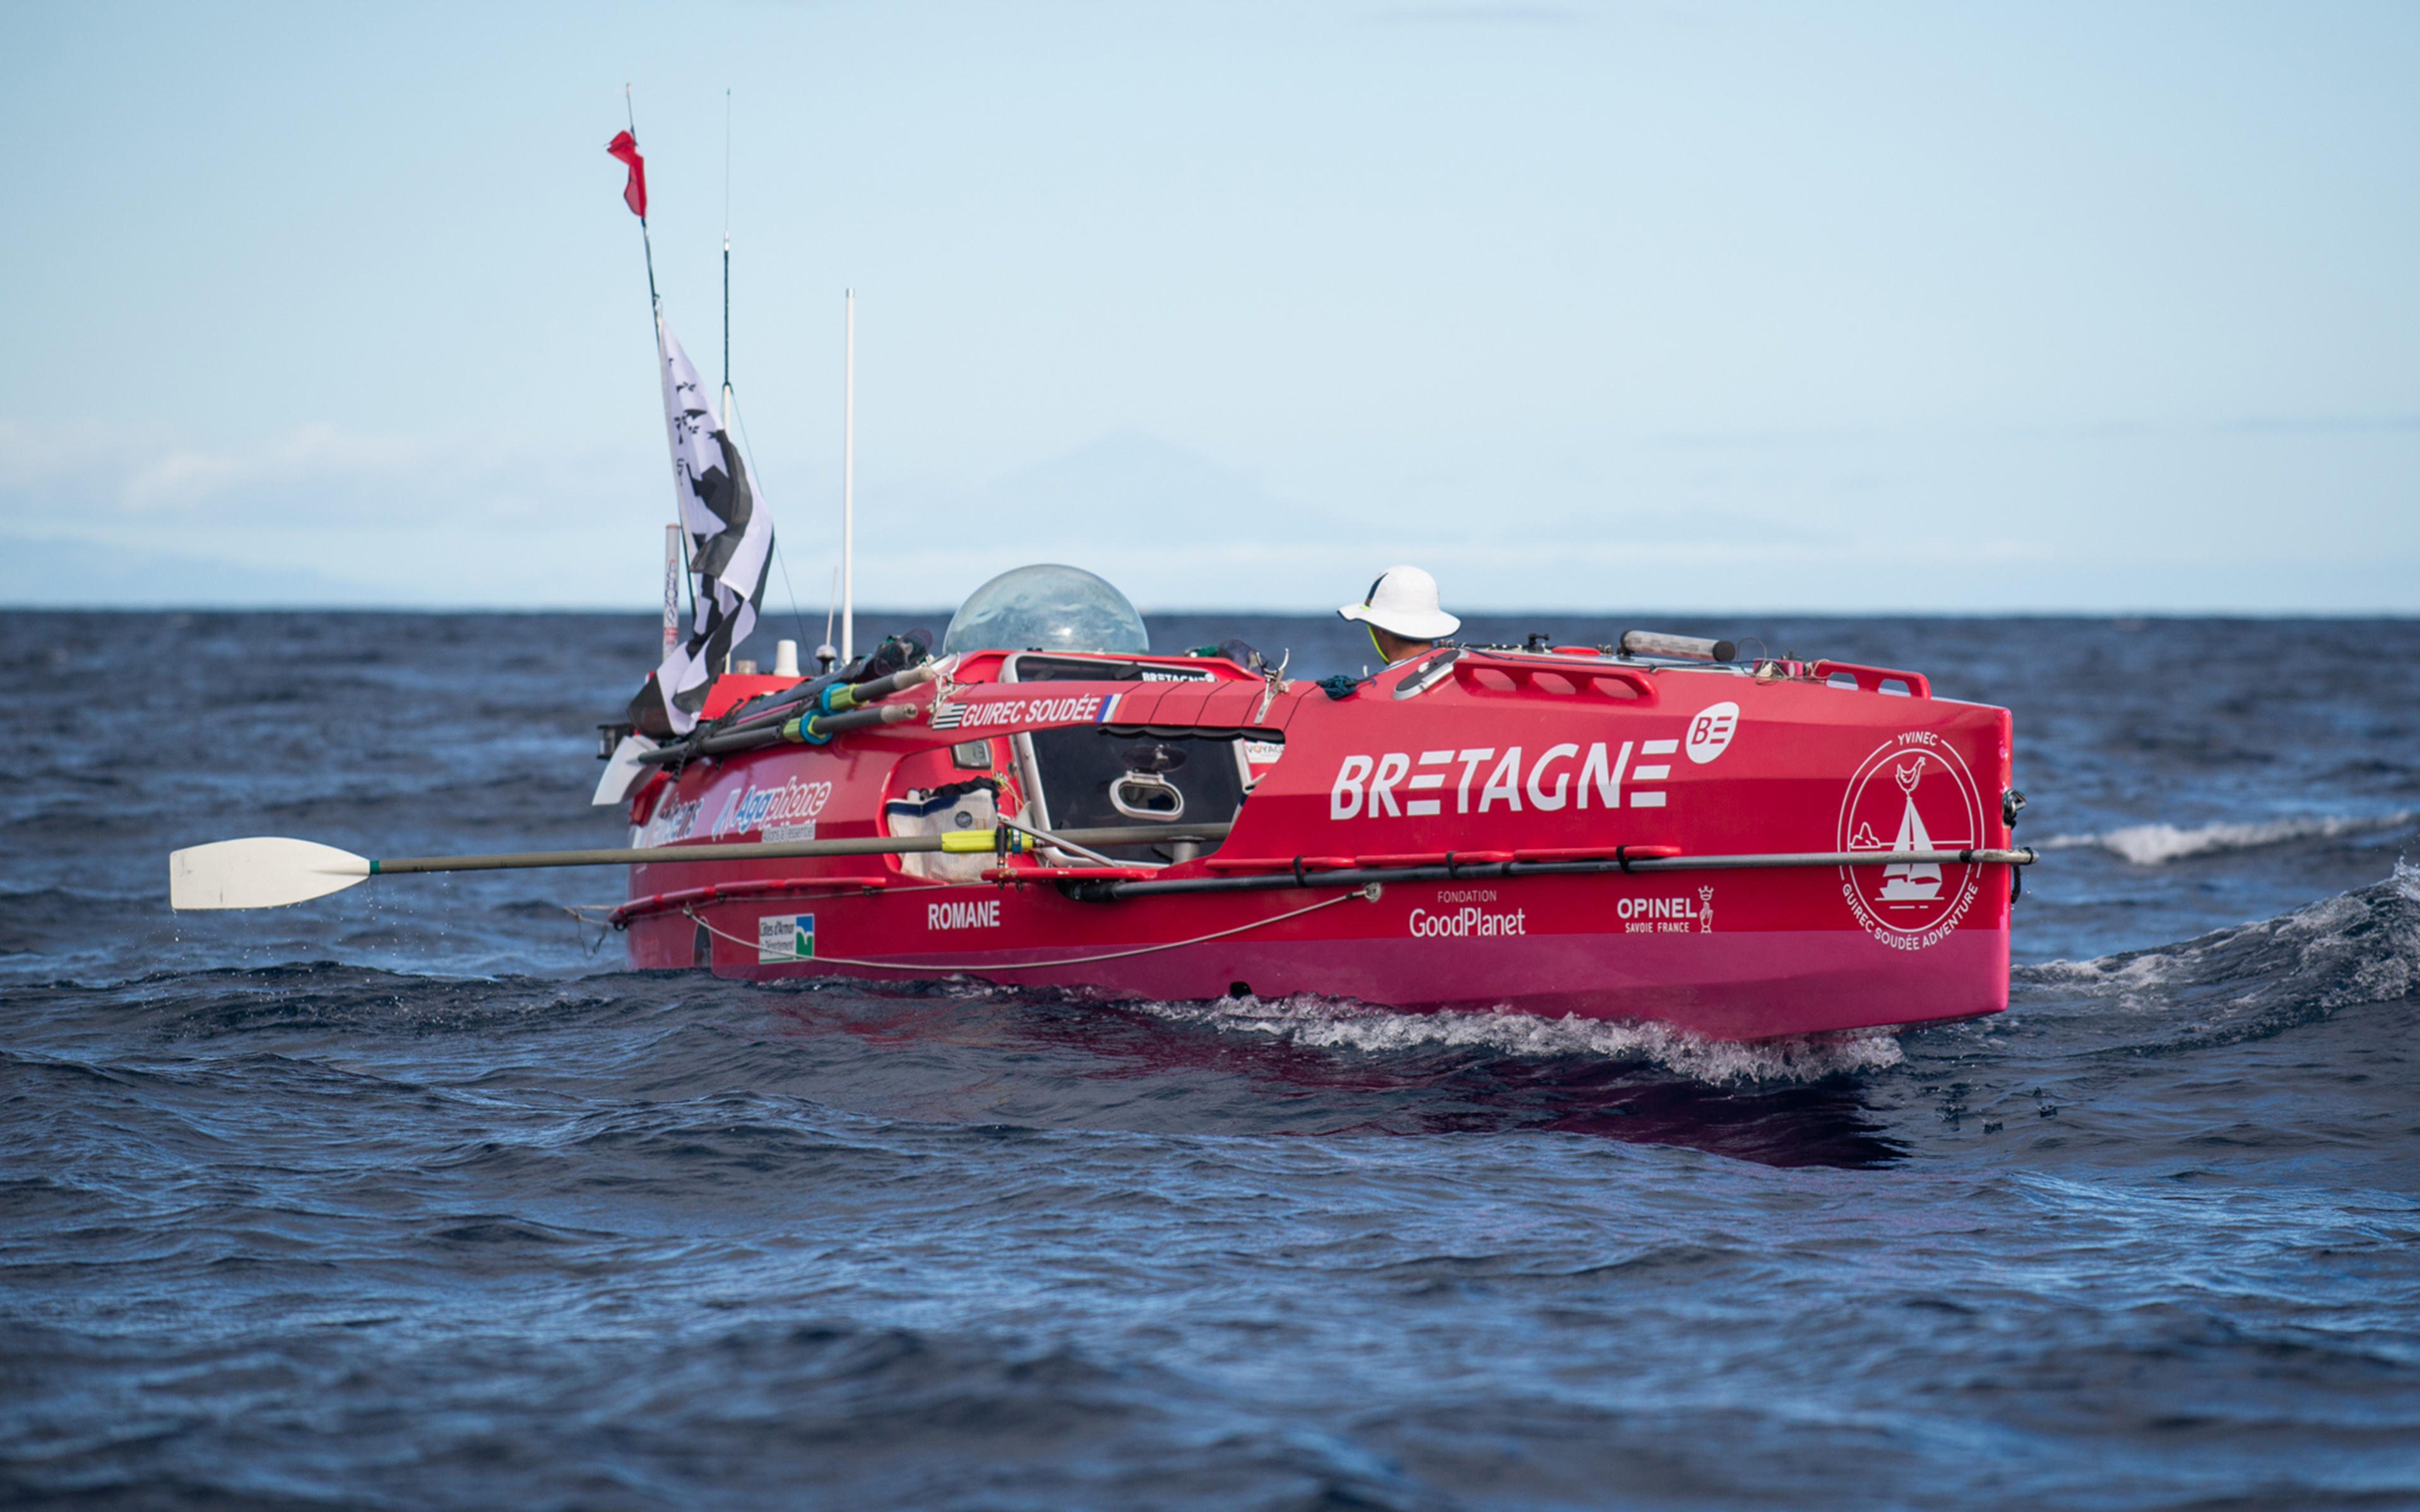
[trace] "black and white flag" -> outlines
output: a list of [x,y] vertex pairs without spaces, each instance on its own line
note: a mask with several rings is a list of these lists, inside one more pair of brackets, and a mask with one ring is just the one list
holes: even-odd
[[669,329],[658,319],[665,402],[681,524],[688,538],[693,609],[685,635],[666,652],[657,678],[673,729],[685,733],[694,726],[712,677],[733,647],[745,640],[754,625],[772,556],[773,528],[769,511],[754,492],[739,451],[728,433],[728,415],[718,421],[692,364]]

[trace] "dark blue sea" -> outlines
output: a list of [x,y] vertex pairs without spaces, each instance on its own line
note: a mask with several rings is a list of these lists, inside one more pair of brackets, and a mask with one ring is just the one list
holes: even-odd
[[[1993,1020],[1847,1043],[1736,1047],[1502,1014],[1420,1019],[1312,999],[1104,1004],[963,983],[755,985],[622,969],[619,944],[564,907],[616,901],[615,871],[393,877],[275,913],[171,915],[165,855],[210,838],[285,833],[384,856],[618,843],[613,811],[589,808],[594,742],[652,656],[648,616],[18,613],[0,629],[0,703],[15,756],[0,801],[0,1504],[85,1508],[2373,1508],[2420,1506],[2420,622],[1739,619],[1650,625],[1928,671],[1938,693],[2011,706],[2035,867],[2018,909],[2012,1011]],[[1334,620],[1156,620],[1162,650],[1243,637],[1311,676],[1364,659]],[[1477,637],[1606,640],[1625,623],[1543,616],[1472,624]]]

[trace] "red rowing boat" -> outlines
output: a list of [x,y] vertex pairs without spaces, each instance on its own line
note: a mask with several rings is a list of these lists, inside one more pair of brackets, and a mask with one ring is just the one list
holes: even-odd
[[1290,681],[1246,651],[1184,654],[966,646],[956,625],[939,658],[862,681],[723,676],[690,737],[664,747],[628,798],[632,847],[648,847],[615,914],[635,967],[704,966],[723,977],[971,978],[1165,1000],[1315,994],[1405,1011],[1492,1011],[1664,1022],[1704,1036],[1744,1040],[1927,1023],[1995,1012],[2008,1003],[2010,906],[2030,852],[2011,849],[2010,717],[2007,710],[1934,697],[1920,673],[1824,661],[1692,661],[1597,647],[1445,647],[1351,685]]
[[[657,356],[680,518],[665,543],[664,658],[611,737],[597,803],[628,805],[630,846],[614,850],[374,859],[307,841],[251,836],[172,854],[171,905],[204,910],[292,905],[382,874],[627,864],[629,896],[613,913],[635,967],[697,966],[731,977],[971,978],[1168,1000],[1313,994],[1405,1011],[1493,1011],[1660,1022],[1709,1037],[1748,1040],[1927,1023],[1999,1011],[2008,1003],[2009,910],[2030,853],[2014,848],[2008,711],[1933,697],[1920,674],[1823,661],[1738,660],[1730,643],[1634,635],[1607,647],[1439,645],[1456,627],[1425,572],[1393,567],[1346,609],[1395,662],[1372,678],[1294,682],[1240,643],[1180,656],[1152,655],[1141,620],[1114,587],[1072,567],[1022,567],[985,583],[957,612],[937,657],[915,637],[853,659],[853,433],[845,426],[838,667],[814,677],[735,674],[732,651],[751,634],[772,561],[773,522],[747,468],[727,379],[717,409],[656,304]],[[630,167],[628,201],[645,222],[638,150],[627,133],[610,148]]]

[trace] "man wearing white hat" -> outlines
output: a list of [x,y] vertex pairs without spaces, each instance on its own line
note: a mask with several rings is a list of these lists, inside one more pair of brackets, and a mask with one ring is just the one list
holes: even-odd
[[1461,621],[1441,609],[1439,591],[1435,579],[1426,571],[1407,564],[1389,567],[1373,582],[1364,602],[1342,607],[1337,612],[1343,618],[1363,623],[1382,658],[1389,665],[1425,651],[1458,629]]

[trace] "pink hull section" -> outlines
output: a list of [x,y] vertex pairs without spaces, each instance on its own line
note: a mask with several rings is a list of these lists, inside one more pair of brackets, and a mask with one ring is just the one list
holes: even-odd
[[[1718,945],[1697,949],[1679,941],[1627,941],[1612,935],[1467,946],[1447,961],[1420,961],[1419,996],[1391,995],[1406,966],[1397,941],[1263,941],[1259,944],[1184,946],[1120,965],[1072,965],[996,970],[984,961],[1034,961],[1036,950],[957,950],[925,970],[864,970],[847,965],[798,968],[716,963],[716,975],[761,980],[815,975],[897,980],[961,974],[1023,987],[1082,987],[1158,1001],[1207,1000],[1241,981],[1263,997],[1310,992],[1408,1011],[1512,1011],[1552,1018],[1642,1018],[1724,1041],[1751,1041],[1976,1016],[2009,1008],[2008,941],[1964,937],[1916,970],[1877,963],[1855,940],[1784,933],[1733,933]],[[652,951],[634,941],[635,965],[692,965],[692,937],[684,920]]]
[[[1207,900],[1154,900],[1106,905],[1011,895],[1002,907],[1125,915],[1116,933],[1096,928],[1025,932],[1028,943],[996,946],[979,936],[999,929],[950,931],[939,949],[875,950],[920,927],[932,899],[996,896],[994,888],[931,888],[895,899],[794,899],[775,904],[725,904],[632,924],[632,964],[663,967],[698,965],[699,920],[715,974],[760,980],[829,974],[893,981],[958,974],[1016,986],[1088,987],[1116,995],[1175,1001],[1218,997],[1239,982],[1263,998],[1307,992],[1407,1011],[1462,1011],[1663,1022],[1706,1037],[1739,1041],[1903,1025],[1993,1013],[2008,1006],[2009,953],[2006,929],[1962,929],[1918,954],[1890,948],[1863,933],[1776,930],[1540,934],[1444,940],[1412,935],[1412,915],[1438,887],[1391,887],[1374,903],[1355,898],[1235,937],[1153,949],[1151,925],[1202,933],[1320,903],[1321,893],[1287,890]],[[839,961],[766,964],[757,960],[760,919],[811,917],[819,955],[874,957],[897,965],[871,969]],[[1499,883],[1488,889],[1509,906],[1490,911],[1526,917],[1522,892],[1562,882]],[[1603,891],[1637,890],[1637,878],[1586,878]],[[1081,933],[1086,943],[1037,945],[1036,936]],[[1373,922],[1393,926],[1386,934],[1330,933]],[[1121,960],[1039,964],[1144,949]]]

